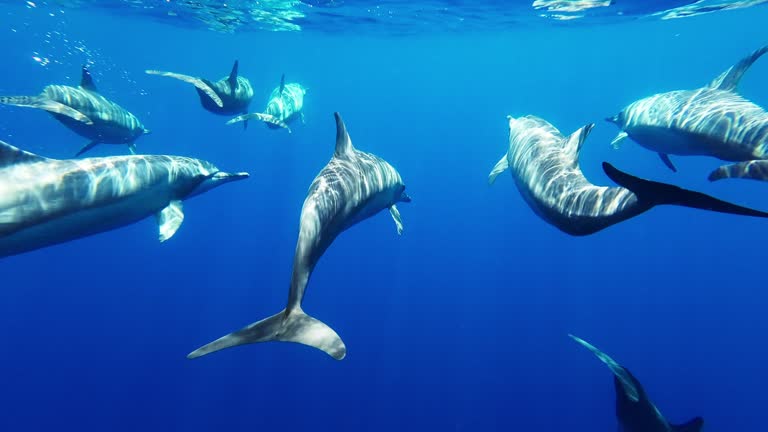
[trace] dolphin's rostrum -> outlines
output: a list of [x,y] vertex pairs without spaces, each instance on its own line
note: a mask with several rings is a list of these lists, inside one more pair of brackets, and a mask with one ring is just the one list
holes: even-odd
[[160,241],[166,241],[178,230],[184,218],[182,201],[223,184],[248,177],[247,173],[227,173],[219,170],[209,162],[181,156],[141,155],[63,160],[49,159],[0,142],[0,258],[34,250],[122,227],[155,214],[158,222]]
[[594,124],[585,125],[566,138],[553,125],[538,117],[529,115],[518,118],[509,117],[509,145],[506,153],[495,166],[489,176],[489,182],[493,183],[498,175],[509,169],[522,196],[534,212],[544,220],[564,232],[575,236],[588,235],[645,212],[657,205],[669,204],[727,213],[763,217],[768,217],[766,213],[735,205],[698,192],[686,190],[679,187],[638,178],[622,172],[606,162],[602,165],[606,174],[621,187],[597,186],[588,181],[581,171],[578,158],[583,144]]
[[36,96],[12,96],[0,97],[0,103],[10,105],[35,108],[47,111],[55,118],[67,127],[78,134],[91,140],[76,154],[79,156],[99,144],[127,144],[132,154],[136,152],[134,143],[140,136],[150,133],[135,116],[114,102],[104,97],[97,89],[90,73],[87,68],[83,65],[80,87],[75,87],[60,85],[49,85],[45,87],[42,93]]
[[189,354],[188,358],[195,358],[226,348],[245,344],[270,341],[282,341],[300,343],[320,349],[339,361],[346,356],[346,347],[335,331],[322,322],[304,313],[301,305],[310,276],[319,259],[339,234],[345,230],[385,209],[389,209],[397,228],[398,234],[402,233],[403,225],[396,204],[400,202],[410,202],[400,175],[389,163],[378,157],[355,149],[339,114],[335,113],[337,131],[335,152],[332,158],[312,182],[301,211],[299,235],[294,258],[287,305],[284,310],[266,319],[259,321],[210,343]]

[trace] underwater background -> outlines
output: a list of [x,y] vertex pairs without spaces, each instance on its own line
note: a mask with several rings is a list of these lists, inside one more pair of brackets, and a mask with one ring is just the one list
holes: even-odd
[[[632,101],[653,93],[703,86],[742,57],[767,42],[768,9],[761,6],[676,19],[643,16],[666,8],[629,13],[562,20],[527,12],[531,3],[483,2],[481,7],[448,15],[446,27],[427,1],[423,23],[416,14],[395,23],[365,18],[366,2],[349,2],[352,11],[306,1],[312,13],[303,25],[214,28],[191,21],[168,22],[169,11],[142,14],[118,1],[89,5],[4,1],[0,6],[3,65],[0,94],[37,94],[47,83],[78,85],[81,65],[87,64],[101,93],[137,115],[152,133],[136,142],[139,153],[183,155],[209,160],[225,171],[249,171],[251,178],[185,202],[186,221],[171,241],[158,243],[155,218],[109,232],[1,260],[0,431],[120,431],[387,430],[410,431],[615,430],[614,391],[609,371],[567,336],[570,332],[590,340],[632,371],[671,423],[703,415],[707,431],[764,431],[768,353],[763,343],[768,329],[763,220],[663,206],[589,237],[569,237],[539,219],[524,202],[507,173],[489,187],[486,176],[507,148],[507,115],[541,115],[567,135],[587,123],[597,123],[581,154],[581,169],[596,184],[612,185],[599,166],[605,160],[632,174],[693,189],[756,208],[768,209],[766,184],[737,180],[709,183],[705,174],[723,163],[708,157],[675,158],[679,173],[671,173],[652,153],[631,142],[614,151],[608,144],[619,130],[604,120]],[[307,291],[304,309],[336,330],[347,345],[348,355],[341,363],[314,349],[290,343],[250,344],[189,361],[185,354],[213,339],[280,310],[285,304],[302,203],[312,179],[332,156],[335,137],[333,111],[342,113],[355,147],[382,157],[399,170],[414,202],[400,205],[406,232],[400,238],[385,211],[341,234],[319,262]],[[235,58],[255,89],[252,111],[262,108],[281,77],[306,85],[305,124],[292,125],[292,134],[253,121],[246,130],[202,109],[192,87],[144,74],[145,69],[171,70],[216,79],[227,75]],[[0,140],[47,157],[71,158],[85,141],[40,111],[0,106]],[[748,71],[738,91],[759,105],[768,104],[768,64],[763,59]],[[125,146],[101,145],[88,156],[127,154]],[[364,18],[344,20],[333,16],[358,11]],[[391,2],[384,6],[397,17],[399,2]]]

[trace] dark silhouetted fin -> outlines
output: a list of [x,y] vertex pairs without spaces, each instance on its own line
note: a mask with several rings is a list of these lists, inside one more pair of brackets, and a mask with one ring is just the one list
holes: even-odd
[[629,399],[636,402],[639,401],[642,394],[642,389],[638,387],[634,378],[626,369],[608,355],[588,342],[574,335],[568,334],[572,339],[589,350],[610,369],[614,375],[616,382],[622,389]]
[[250,119],[257,119],[266,123],[268,123],[287,129],[290,134],[291,130],[288,125],[276,117],[268,114],[260,113],[248,113],[236,117],[230,120],[224,124],[229,125],[239,122],[246,122]]
[[285,88],[285,74],[282,74],[280,84],[279,90],[279,94],[282,96],[283,93]]
[[704,421],[702,417],[696,417],[691,420],[683,424],[677,425],[670,425],[673,432],[699,432],[702,430]]
[[336,136],[335,157],[341,157],[346,155],[354,151],[354,148],[352,144],[351,139],[348,133],[345,125],[339,113],[335,111],[334,116],[335,116],[337,133]]
[[734,164],[724,165],[711,172],[708,178],[711,181],[715,181],[728,178],[735,178],[759,180],[768,180],[768,160],[753,160]]
[[235,60],[232,69],[228,78],[228,81],[233,92],[237,87],[238,68],[239,62],[238,60]]
[[0,168],[14,165],[24,163],[39,162],[49,160],[49,159],[30,152],[24,151],[16,147],[2,141],[0,141]]
[[92,76],[85,65],[82,68],[82,73],[80,87],[86,90],[94,92],[98,92],[94,82]]
[[709,87],[727,91],[735,91],[741,78],[751,65],[764,54],[768,51],[768,46],[764,46],[752,52],[749,56],[742,59],[737,63],[719,76],[709,84]]
[[603,169],[607,176],[617,184],[626,188],[636,194],[639,201],[650,208],[657,205],[676,205],[723,213],[768,218],[768,213],[733,204],[702,193],[681,188],[673,185],[642,179],[620,171],[607,162],[602,162]]
[[300,309],[295,309],[289,312],[282,311],[270,317],[254,323],[240,330],[222,337],[190,353],[187,357],[191,359],[203,356],[216,351],[240,345],[272,341],[279,341],[299,343],[316,348],[339,360],[343,359],[346,354],[346,348],[343,342],[334,330],[322,322],[306,314]]
[[77,152],[75,156],[77,157],[88,151],[92,149],[100,143],[99,141],[93,141],[85,145]]
[[89,125],[93,125],[93,121],[82,113],[68,106],[50,99],[42,95],[40,96],[22,96],[0,97],[0,103],[8,105],[41,109],[51,113],[66,116]]
[[669,157],[669,154],[659,153],[658,154],[660,158],[667,167],[674,172],[678,172],[676,168]]
[[200,91],[212,99],[219,107],[223,107],[223,103],[220,97],[214,90],[208,81],[200,78],[176,73],[156,70],[145,70],[146,74],[155,75],[173,78],[193,85]]

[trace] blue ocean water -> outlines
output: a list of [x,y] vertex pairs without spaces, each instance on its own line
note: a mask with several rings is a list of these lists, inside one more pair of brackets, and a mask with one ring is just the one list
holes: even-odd
[[[499,430],[615,430],[614,391],[609,370],[566,336],[571,332],[595,343],[635,373],[666,418],[679,423],[701,414],[707,431],[764,431],[768,352],[762,344],[767,329],[762,220],[664,206],[588,237],[569,237],[538,218],[523,201],[507,173],[488,187],[487,174],[507,149],[507,115],[538,114],[567,134],[588,123],[597,123],[581,154],[581,167],[592,182],[611,185],[599,166],[604,159],[633,174],[694,189],[765,210],[765,183],[737,180],[709,183],[705,175],[722,162],[702,157],[675,158],[679,173],[669,172],[653,153],[627,142],[617,152],[608,145],[618,130],[603,120],[636,99],[658,92],[702,86],[767,40],[764,26],[768,9],[755,7],[679,19],[617,19],[570,25],[521,15],[507,28],[489,24],[484,31],[449,30],[394,32],[347,28],[330,18],[322,32],[322,14],[302,31],[217,31],[201,26],[174,25],[115,7],[96,10],[10,1],[0,6],[4,66],[0,94],[36,94],[49,83],[78,85],[81,65],[88,64],[100,91],[137,115],[153,133],[136,141],[139,153],[187,155],[211,161],[225,171],[248,171],[252,177],[185,201],[186,220],[171,241],[158,243],[155,218],[105,233],[1,260],[0,431],[152,431],[353,430]],[[341,112],[356,148],[379,155],[398,169],[414,202],[400,205],[406,230],[400,238],[386,211],[342,233],[321,259],[308,288],[303,308],[335,329],[347,344],[348,356],[340,362],[311,347],[277,342],[236,347],[190,361],[184,356],[201,345],[284,308],[301,206],[312,179],[332,156],[335,136],[333,112]],[[291,134],[252,122],[247,131],[203,110],[191,86],[144,74],[145,69],[170,70],[217,79],[227,75],[235,58],[256,89],[252,110],[261,109],[282,75],[307,87],[305,125],[296,124]],[[56,158],[70,158],[86,141],[37,110],[0,106],[0,138],[25,150]],[[768,104],[767,65],[759,60],[743,79],[739,92],[759,104]],[[126,147],[101,145],[90,156],[126,154]]]

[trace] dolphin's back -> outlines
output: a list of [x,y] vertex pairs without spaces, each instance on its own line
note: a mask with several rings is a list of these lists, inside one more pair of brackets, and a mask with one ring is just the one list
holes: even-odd
[[236,77],[237,84],[233,90],[228,77],[224,77],[216,82],[210,84],[211,86],[220,97],[227,100],[226,105],[233,109],[237,105],[237,109],[242,109],[243,105],[247,106],[254,94],[252,86],[249,80],[241,75]]
[[265,113],[273,116],[285,122],[287,122],[300,113],[303,108],[303,103],[305,90],[301,85],[294,83],[287,83],[281,93],[279,87],[273,90],[271,94],[266,108]]
[[616,222],[630,217],[638,212],[637,197],[626,188],[597,186],[589,182],[584,176],[578,164],[578,148],[548,122],[535,116],[527,116],[517,119],[510,119],[509,149],[507,159],[517,186],[522,195],[536,213],[562,230],[575,235],[589,234]]

